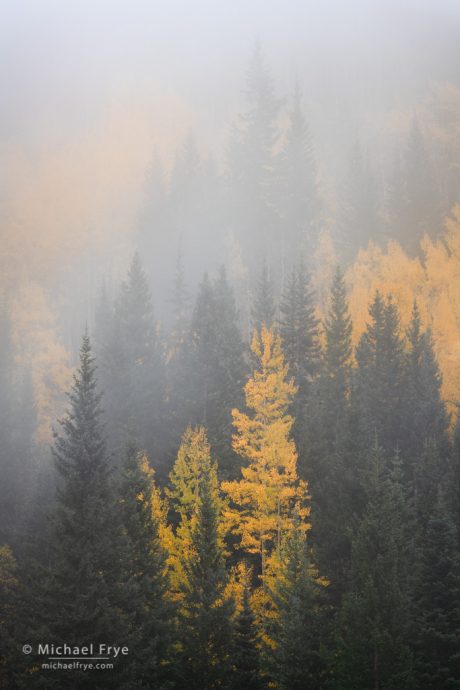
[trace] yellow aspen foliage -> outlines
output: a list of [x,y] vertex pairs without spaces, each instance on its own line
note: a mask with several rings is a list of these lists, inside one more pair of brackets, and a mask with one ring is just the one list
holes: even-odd
[[282,538],[292,529],[294,512],[302,516],[301,529],[306,530],[310,527],[306,521],[309,511],[306,502],[308,498],[306,482],[300,481],[297,475],[297,450],[290,434],[294,419],[287,411],[297,390],[293,380],[288,378],[288,367],[285,363],[279,335],[273,330],[263,327],[260,334],[254,333],[251,348],[258,366],[245,386],[246,407],[250,410],[250,415],[236,409],[232,411],[235,431],[233,438],[233,449],[249,463],[241,468],[242,478],[238,481],[224,482],[221,487],[230,500],[230,507],[224,509],[225,521],[231,531],[240,536],[242,548],[248,552],[260,554],[263,576],[267,560],[275,548],[279,550]]
[[377,289],[384,296],[392,294],[399,309],[402,329],[409,325],[414,298],[417,300],[423,327],[431,329],[436,353],[443,378],[442,394],[448,404],[460,398],[460,205],[453,208],[451,215],[445,222],[445,232],[435,241],[425,236],[422,241],[423,259],[408,257],[396,241],[389,242],[385,250],[371,243],[366,250],[361,250],[355,262],[346,273],[346,281],[349,287],[349,306],[354,328],[353,335],[356,343],[366,327],[368,305]]

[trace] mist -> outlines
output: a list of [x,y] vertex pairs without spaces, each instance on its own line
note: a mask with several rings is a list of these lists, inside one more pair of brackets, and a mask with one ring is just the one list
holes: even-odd
[[[460,6],[455,0],[327,1],[82,0],[78,2],[5,0],[0,8],[0,436],[0,688],[25,688],[32,678],[42,687],[175,689],[179,690],[352,689],[444,690],[458,685],[460,560]],[[130,651],[96,677],[90,669],[53,673],[39,649],[66,642],[83,651],[87,644],[116,644]]]

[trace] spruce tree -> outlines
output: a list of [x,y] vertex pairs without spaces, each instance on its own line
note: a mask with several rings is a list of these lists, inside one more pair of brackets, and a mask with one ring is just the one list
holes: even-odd
[[291,373],[294,377],[299,388],[299,395],[301,400],[307,393],[309,386],[318,372],[320,355],[318,323],[315,313],[315,307],[307,271],[302,261],[293,267],[280,302],[280,332],[284,354]]
[[279,568],[275,575],[271,594],[275,607],[276,614],[273,620],[271,634],[275,644],[272,663],[272,674],[278,688],[282,690],[301,690],[305,688],[320,689],[325,687],[326,675],[324,647],[325,632],[321,612],[322,586],[318,583],[308,550],[305,534],[299,529],[294,529],[286,539]]
[[251,322],[252,328],[259,332],[264,325],[269,329],[274,325],[276,312],[273,281],[266,260],[264,260],[260,272],[255,288],[253,298],[251,312]]
[[259,646],[260,646],[255,617],[250,605],[250,587],[246,581],[243,585],[242,599],[240,609],[235,618],[233,626],[231,657],[232,671],[230,682],[231,690],[239,690],[243,688],[250,690],[263,690],[266,685],[261,675]]
[[111,448],[120,456],[127,441],[136,440],[152,457],[161,454],[159,443],[162,414],[162,403],[164,387],[164,374],[161,347],[157,333],[149,285],[138,254],[136,253],[129,268],[127,280],[123,282],[115,304],[113,329],[107,355],[103,354],[101,365],[105,397],[105,411],[107,417]]
[[158,519],[153,510],[153,502],[155,489],[152,470],[146,458],[133,445],[127,449],[119,481],[119,506],[126,545],[124,556],[126,589],[125,594],[125,605],[129,627],[129,646],[131,651],[126,679],[120,678],[120,687],[132,688],[134,683],[137,688],[171,688],[172,629],[173,607],[167,598],[169,581],[166,572],[166,555],[160,542]]
[[237,314],[233,292],[227,280],[225,269],[222,267],[217,278],[211,281],[206,274],[201,284],[192,317],[191,334],[184,369],[185,380],[181,382],[177,403],[180,410],[182,426],[181,431],[189,424],[197,424],[206,426],[210,441],[220,460],[220,470],[224,478],[234,478],[237,474],[236,458],[231,448],[231,436],[232,428],[231,409],[240,404],[246,369],[243,344],[237,321]]
[[427,690],[443,690],[460,688],[460,559],[456,541],[456,529],[441,490],[439,491],[436,504],[429,518],[426,530],[420,543],[421,555],[419,571],[415,587],[414,598],[418,614],[416,618],[414,627],[417,687],[422,687]]
[[204,474],[201,479],[198,489],[197,503],[191,530],[189,548],[183,553],[182,574],[179,583],[179,626],[180,648],[178,663],[179,686],[192,690],[212,690],[229,687],[231,618],[233,609],[233,601],[226,596],[227,575],[225,569],[223,548],[219,531],[220,507],[215,498],[215,491],[211,474]]
[[233,211],[232,224],[238,228],[240,240],[251,262],[273,243],[278,225],[277,213],[273,204],[273,197],[277,181],[277,168],[275,156],[275,149],[279,134],[276,120],[282,103],[275,95],[272,77],[267,67],[259,44],[256,44],[249,63],[246,78],[245,96],[247,107],[233,127],[227,160],[228,183],[231,207]]
[[437,444],[441,451],[446,452],[448,448],[448,442],[447,433],[449,422],[444,401],[441,396],[442,379],[434,352],[431,334],[429,330],[422,332],[420,314],[415,300],[406,337],[408,345],[405,365],[406,385],[406,402],[404,447],[407,455],[414,459],[418,457],[421,452],[426,441]]
[[401,690],[413,687],[412,660],[408,642],[410,628],[408,578],[412,561],[411,541],[405,530],[409,524],[410,509],[401,488],[398,466],[394,472],[389,471],[381,449],[374,447],[365,483],[368,503],[353,538],[350,590],[344,597],[339,624],[338,688],[397,688]]
[[360,143],[356,141],[353,145],[349,158],[346,177],[342,187],[339,210],[337,237],[341,258],[346,266],[352,261],[360,249],[367,247],[370,239],[380,243],[382,239],[382,225],[379,215],[377,187],[375,177],[368,160],[363,154]]
[[312,140],[302,106],[302,96],[297,83],[293,94],[285,140],[278,161],[280,179],[279,190],[279,207],[283,248],[283,260],[288,266],[298,259],[299,252],[305,256],[309,265],[311,266],[318,239],[320,206],[316,180],[316,164]]
[[358,363],[355,390],[362,420],[362,428],[370,448],[376,437],[383,449],[391,454],[403,443],[405,432],[403,421],[405,397],[404,358],[404,343],[400,332],[399,313],[390,295],[385,301],[378,291],[369,309],[370,321],[357,346],[356,357]]
[[[34,582],[29,580],[24,604],[29,612],[29,640],[36,653],[38,643],[47,640],[79,646],[112,642],[123,646],[129,637],[122,605],[122,589],[124,578],[124,542],[115,509],[116,502],[110,479],[110,469],[101,420],[100,395],[97,390],[97,382],[89,337],[85,334],[80,351],[80,363],[69,398],[70,402],[68,413],[61,422],[61,432],[56,432],[53,451],[59,480],[52,520],[48,559],[39,569]],[[42,670],[33,653],[23,661],[24,672],[20,679],[20,687],[29,687],[31,675],[34,679],[34,687],[55,688],[67,687],[81,690],[98,687],[117,687],[116,675],[113,670],[86,672],[77,669],[74,673]],[[117,673],[123,674],[123,660],[119,660]]]

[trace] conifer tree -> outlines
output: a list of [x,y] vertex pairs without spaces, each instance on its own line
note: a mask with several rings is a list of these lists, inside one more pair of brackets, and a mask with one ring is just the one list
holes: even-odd
[[259,332],[264,324],[269,330],[274,324],[276,311],[274,295],[274,288],[273,283],[266,260],[264,260],[262,266],[255,288],[251,311],[251,320],[252,328]]
[[316,180],[316,165],[312,140],[302,106],[302,96],[297,83],[292,99],[287,130],[283,147],[279,155],[280,193],[279,205],[281,220],[281,231],[283,235],[283,260],[289,265],[295,262],[300,251],[306,258],[310,266],[318,238],[319,212],[319,201]]
[[126,540],[126,549],[124,554],[126,587],[125,594],[125,604],[129,626],[129,644],[131,652],[125,685],[122,678],[119,686],[130,688],[134,682],[138,688],[169,688],[172,674],[170,665],[172,654],[172,618],[175,611],[167,598],[169,582],[166,573],[166,556],[160,543],[158,519],[153,510],[154,486],[153,471],[149,466],[147,459],[133,445],[127,451],[119,482],[119,496],[122,526]]
[[400,333],[399,313],[390,295],[386,300],[377,292],[373,301],[369,308],[370,321],[357,346],[356,357],[358,364],[355,392],[357,396],[365,436],[366,434],[369,447],[376,438],[383,449],[392,453],[401,446],[405,432],[403,427],[404,399],[405,393],[403,340]]
[[276,120],[282,102],[275,96],[272,78],[267,67],[259,44],[256,44],[250,60],[246,78],[245,94],[247,107],[234,126],[230,143],[227,162],[229,190],[234,217],[233,221],[240,232],[241,241],[251,259],[260,256],[260,250],[269,246],[269,240],[274,238],[277,227],[277,216],[272,201],[277,179],[276,161],[274,153],[277,140],[279,136]]
[[233,610],[233,601],[226,596],[225,590],[227,583],[222,542],[219,534],[220,504],[216,501],[213,476],[209,473],[203,475],[199,483],[196,507],[191,528],[189,549],[183,554],[182,573],[179,583],[180,600],[179,609],[179,634],[181,646],[178,662],[179,686],[193,690],[212,690],[229,686],[231,618]]
[[414,628],[416,659],[416,675],[418,686],[428,690],[443,690],[460,687],[460,559],[457,547],[455,527],[442,492],[439,490],[437,501],[429,518],[427,527],[421,542],[421,561],[414,594],[414,599],[418,614],[416,618]]
[[257,361],[257,367],[245,387],[246,406],[251,412],[247,414],[238,410],[233,410],[233,419],[236,432],[233,437],[233,449],[250,462],[241,468],[242,480],[230,482],[224,482],[222,486],[234,506],[225,513],[233,531],[240,536],[242,548],[251,553],[259,554],[263,576],[267,559],[275,548],[279,551],[283,537],[293,526],[293,512],[295,508],[301,512],[303,530],[308,527],[304,520],[310,511],[304,506],[307,498],[306,483],[297,479],[297,454],[294,441],[289,437],[294,419],[287,413],[296,392],[296,387],[292,379],[287,379],[288,367],[285,363],[279,336],[263,326],[260,336],[255,331],[251,347],[252,352]]
[[307,687],[319,689],[325,687],[326,676],[324,646],[325,632],[321,614],[321,602],[322,598],[321,587],[319,583],[308,552],[305,533],[297,526],[286,538],[278,571],[275,574],[271,594],[275,607],[276,615],[273,620],[271,634],[275,644],[272,663],[274,679],[279,690],[302,690]]
[[233,631],[231,657],[232,668],[231,683],[231,690],[239,690],[243,688],[250,690],[262,690],[267,686],[261,676],[259,643],[255,617],[250,605],[250,591],[248,582],[243,582],[243,588],[241,606],[233,624]]
[[294,377],[299,388],[299,395],[301,399],[306,395],[308,388],[318,371],[320,352],[319,344],[318,321],[316,317],[313,296],[309,283],[309,278],[305,266],[302,261],[298,265],[294,266],[282,296],[280,306],[280,332],[283,349],[291,373]]
[[[85,334],[80,351],[80,363],[69,398],[70,404],[67,415],[61,422],[61,432],[55,434],[54,455],[59,478],[47,563],[35,579],[35,583],[30,582],[26,600],[32,628],[29,632],[30,643],[36,652],[38,642],[45,640],[82,646],[93,642],[95,646],[108,640],[123,645],[128,637],[126,619],[121,606],[123,600],[121,594],[124,575],[124,542],[115,510],[115,499],[110,480],[110,470],[101,421],[100,401],[89,337]],[[21,687],[30,685],[30,673],[38,679],[34,687],[58,688],[64,686],[81,690],[95,687],[95,674],[76,670],[70,679],[68,671],[43,671],[33,653],[25,662],[26,670],[22,677]],[[107,687],[116,687],[114,671],[97,670],[97,682]],[[120,659],[118,672],[123,674],[122,663]]]
[[162,415],[162,402],[164,386],[164,375],[161,349],[156,329],[150,291],[146,275],[142,267],[139,255],[135,254],[128,272],[127,280],[123,282],[115,305],[113,326],[110,345],[101,362],[105,395],[105,410],[107,417],[111,447],[119,456],[126,442],[135,439],[151,456],[159,454],[158,441]]
[[11,549],[7,544],[0,546],[0,688],[6,689],[15,687],[13,668],[14,668],[14,655],[10,652],[13,645],[15,624],[18,613],[17,607],[18,589],[18,568],[16,560]]
[[341,199],[338,222],[338,244],[343,262],[347,265],[353,260],[359,249],[367,247],[370,239],[380,243],[382,236],[382,227],[378,210],[378,198],[376,181],[368,160],[363,154],[360,143],[356,141],[353,146],[350,154],[347,173],[342,189]]
[[410,629],[408,579],[412,553],[410,540],[404,529],[410,524],[409,518],[410,512],[400,485],[398,464],[394,472],[390,472],[381,450],[376,447],[373,451],[366,480],[367,506],[356,530],[352,543],[351,588],[344,598],[341,614],[339,632],[339,687],[368,688],[385,688],[396,687],[401,690],[413,687],[412,660],[408,643]]
[[417,458],[423,448],[424,443],[428,441],[436,443],[442,451],[446,452],[448,447],[447,432],[449,421],[444,402],[441,397],[441,391],[442,379],[433,349],[432,337],[430,331],[422,332],[419,309],[416,302],[414,302],[411,319],[407,333],[408,352],[406,358],[406,402],[405,443],[404,447],[412,458]]
[[231,478],[237,475],[236,459],[231,449],[231,409],[241,401],[246,368],[243,356],[244,349],[237,322],[237,313],[232,289],[227,280],[225,271],[222,267],[216,280],[211,281],[206,274],[200,286],[192,317],[190,350],[187,354],[186,379],[182,384],[180,406],[182,410],[182,428],[188,424],[200,424],[207,428],[210,441],[220,460],[220,470],[223,477]]

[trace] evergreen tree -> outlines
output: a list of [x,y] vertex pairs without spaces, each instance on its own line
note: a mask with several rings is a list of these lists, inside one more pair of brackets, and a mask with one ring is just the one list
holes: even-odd
[[255,287],[251,311],[251,322],[252,328],[259,332],[264,325],[270,329],[274,325],[276,310],[274,295],[274,288],[273,283],[266,260],[264,259],[258,280]]
[[460,688],[460,559],[457,547],[455,527],[441,492],[438,492],[438,499],[429,519],[421,544],[421,561],[414,596],[418,614],[414,625],[417,687],[422,687],[427,690],[443,690]]
[[233,624],[233,641],[231,653],[232,670],[231,681],[231,690],[239,690],[243,688],[247,690],[263,690],[266,686],[261,676],[259,643],[255,617],[250,604],[250,592],[249,585],[245,581],[243,588],[241,607]]
[[178,419],[182,424],[182,429],[189,424],[200,424],[207,428],[210,441],[220,460],[222,477],[231,478],[237,475],[236,458],[231,449],[231,408],[240,404],[246,367],[243,356],[244,350],[237,322],[237,313],[232,290],[227,280],[225,270],[222,268],[216,280],[210,281],[206,274],[200,286],[192,317],[191,330],[191,340],[184,365],[184,379],[178,392],[180,398],[175,401],[179,409]]
[[433,349],[433,345],[430,331],[422,332],[419,309],[416,302],[414,302],[411,319],[407,333],[408,352],[406,358],[406,403],[405,442],[406,454],[416,459],[420,454],[426,441],[435,442],[442,451],[446,452],[448,448],[447,432],[449,421],[444,402],[441,396],[442,379]]
[[274,618],[272,634],[276,646],[273,655],[273,677],[279,690],[302,690],[306,688],[319,689],[325,687],[326,675],[324,648],[324,627],[321,614],[321,587],[316,578],[311,563],[307,547],[305,535],[300,529],[294,529],[288,537],[283,552],[279,570],[275,576],[275,583],[271,593],[276,609],[276,617]]
[[179,584],[179,590],[181,596],[179,610],[179,633],[181,645],[178,663],[179,686],[192,690],[212,690],[229,686],[230,661],[229,656],[233,602],[226,595],[227,576],[225,570],[223,547],[219,533],[220,507],[216,501],[212,477],[208,474],[202,476],[198,489],[198,498],[190,536],[190,546],[183,556],[183,574]]
[[404,166],[405,226],[399,240],[412,257],[420,254],[420,241],[425,233],[434,239],[441,230],[441,218],[439,194],[437,188],[432,164],[420,126],[416,117],[414,117],[408,139],[405,154]]
[[318,324],[315,313],[313,294],[310,288],[308,274],[302,261],[296,266],[294,266],[281,298],[280,309],[280,332],[284,354],[291,373],[294,377],[299,388],[299,395],[301,400],[306,395],[308,388],[318,371],[320,355]]
[[359,250],[367,247],[370,239],[380,243],[382,239],[382,226],[378,209],[378,198],[376,181],[368,160],[363,155],[361,147],[358,141],[353,144],[345,180],[342,190],[338,222],[338,242],[341,256],[347,266],[353,260]]
[[381,450],[375,447],[366,481],[368,504],[354,535],[352,549],[351,589],[344,598],[341,614],[339,632],[339,654],[338,688],[396,688],[400,690],[413,687],[412,660],[408,644],[410,619],[408,615],[409,607],[408,576],[411,560],[411,544],[405,529],[408,525],[409,509],[400,486],[399,471],[389,473]]
[[166,556],[160,542],[158,521],[153,509],[154,487],[153,472],[146,459],[134,446],[127,448],[126,458],[122,467],[119,485],[119,495],[122,524],[127,543],[125,552],[126,606],[129,625],[129,647],[131,652],[126,680],[120,679],[119,687],[158,688],[171,688],[171,667],[172,619],[174,611],[167,597],[168,579],[166,573]]
[[276,122],[281,103],[275,96],[272,78],[266,66],[260,46],[256,44],[250,61],[246,79],[245,93],[247,108],[233,128],[227,163],[230,196],[234,217],[233,222],[239,232],[242,244],[251,260],[259,256],[261,249],[268,248],[275,235],[277,227],[277,216],[273,203],[273,197],[277,176],[276,163],[274,152],[279,135]]
[[[47,561],[33,581],[29,581],[24,604],[28,613],[28,638],[36,653],[38,643],[47,640],[79,646],[112,642],[124,646],[128,636],[126,620],[121,607],[122,597],[124,543],[115,511],[115,499],[111,485],[109,464],[101,422],[100,395],[97,391],[94,360],[92,356],[89,338],[85,334],[80,351],[80,365],[69,396],[70,406],[67,415],[61,422],[62,432],[55,434],[54,454],[59,480]],[[88,672],[77,669],[74,673],[42,670],[36,655],[32,654],[22,661],[25,671],[20,679],[20,687],[29,687],[32,676],[36,688],[73,688],[116,687],[116,679],[113,670]],[[123,660],[118,661],[118,673],[122,673]]]
[[310,266],[318,239],[320,206],[316,181],[316,166],[312,140],[302,106],[302,96],[297,83],[293,95],[285,141],[279,156],[280,191],[279,208],[281,219],[281,231],[283,239],[283,261],[289,265],[295,262],[300,252],[306,257]]
[[403,426],[404,400],[405,393],[403,340],[400,334],[399,316],[397,308],[390,295],[386,302],[378,291],[368,311],[371,319],[357,346],[356,357],[358,364],[355,393],[358,397],[358,402],[364,430],[369,447],[376,438],[383,449],[391,453],[402,445],[405,433]]
[[331,288],[330,306],[324,322],[325,343],[324,356],[314,399],[307,409],[302,430],[304,451],[299,460],[299,472],[303,478],[308,476],[312,497],[312,529],[310,537],[320,569],[332,582],[329,590],[330,598],[337,603],[347,584],[350,553],[349,525],[352,516],[362,504],[359,475],[361,460],[356,447],[360,439],[355,437],[354,416],[350,401],[352,341],[352,324],[348,309],[345,285],[341,271],[337,269]]
[[13,671],[14,658],[11,653],[12,639],[14,640],[14,630],[17,613],[18,580],[17,563],[11,549],[7,544],[0,547],[0,688],[5,690],[15,687]]
[[173,315],[173,323],[170,341],[170,345],[172,349],[171,357],[175,354],[184,346],[189,330],[189,317],[188,313],[189,307],[189,293],[185,282],[182,252],[179,247],[176,260],[176,268],[173,287],[172,301]]
[[105,392],[105,406],[111,443],[111,447],[120,455],[126,441],[136,439],[151,456],[158,456],[161,449],[158,445],[162,416],[162,402],[164,386],[164,376],[161,350],[155,323],[150,291],[147,278],[141,264],[139,254],[135,254],[128,272],[127,280],[123,282],[114,310],[114,322],[109,348],[102,360],[103,383]]

